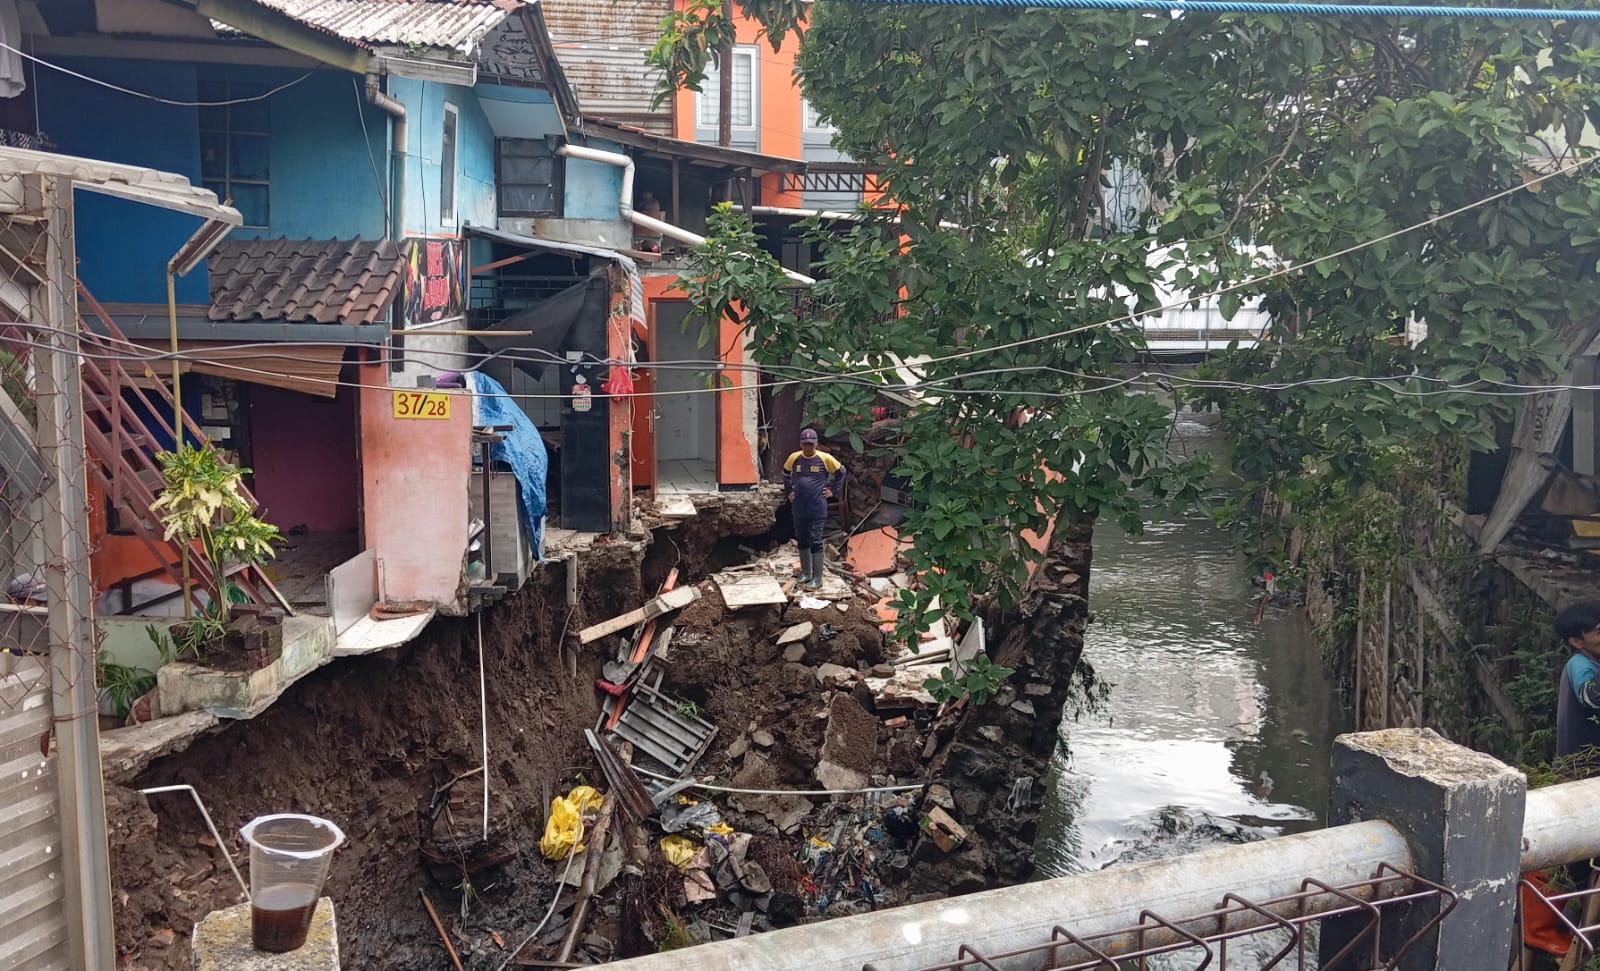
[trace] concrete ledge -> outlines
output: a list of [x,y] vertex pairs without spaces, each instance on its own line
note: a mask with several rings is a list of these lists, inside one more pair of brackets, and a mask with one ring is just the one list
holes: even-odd
[[250,905],[246,903],[209,914],[195,926],[192,941],[192,966],[195,971],[340,971],[336,923],[331,899],[323,896],[318,902],[305,944],[295,951],[279,954],[257,951],[252,946]]
[[332,618],[309,615],[301,615],[283,620],[283,655],[269,666],[253,672],[224,672],[192,664],[173,664],[162,667],[157,676],[162,716],[170,716],[191,711],[209,711],[222,718],[250,718],[264,710],[300,677],[329,660],[335,641]]
[[186,713],[174,718],[159,718],[152,722],[102,732],[100,746],[103,774],[106,781],[115,784],[128,784],[155,759],[186,749],[196,738],[212,729],[219,719],[208,711]]
[[419,635],[437,613],[431,609],[413,616],[384,620],[376,620],[368,616],[363,617],[338,636],[331,653],[333,657],[357,656],[394,648],[409,642]]

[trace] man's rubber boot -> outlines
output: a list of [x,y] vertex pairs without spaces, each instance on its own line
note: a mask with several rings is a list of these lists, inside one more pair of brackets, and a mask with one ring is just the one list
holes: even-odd
[[798,547],[799,559],[799,564],[796,568],[793,577],[803,584],[810,575],[810,551],[803,547]]
[[802,583],[803,590],[811,591],[819,590],[821,585],[820,578],[821,562],[823,554],[817,551],[804,550],[802,563],[805,570],[805,576]]

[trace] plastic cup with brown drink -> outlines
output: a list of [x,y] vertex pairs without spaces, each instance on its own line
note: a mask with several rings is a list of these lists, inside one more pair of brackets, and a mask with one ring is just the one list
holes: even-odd
[[241,829],[241,835],[250,848],[252,944],[258,950],[278,953],[292,951],[304,945],[335,849],[345,841],[345,834],[330,821],[302,814],[275,814],[256,818]]

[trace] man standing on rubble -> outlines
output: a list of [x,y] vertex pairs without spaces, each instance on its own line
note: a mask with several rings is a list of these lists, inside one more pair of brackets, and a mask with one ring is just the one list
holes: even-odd
[[819,590],[822,584],[824,567],[823,525],[827,515],[826,502],[833,497],[842,485],[845,466],[832,456],[818,449],[818,434],[813,428],[803,428],[800,434],[800,450],[790,454],[784,463],[784,489],[791,506],[800,558],[802,588],[809,591]]

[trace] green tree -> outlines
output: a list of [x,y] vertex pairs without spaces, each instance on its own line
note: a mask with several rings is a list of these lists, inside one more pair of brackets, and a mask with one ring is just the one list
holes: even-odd
[[[1224,313],[1257,295],[1274,315],[1272,341],[1223,361],[1212,377],[1285,389],[1208,388],[1194,397],[1200,406],[1220,405],[1237,440],[1236,469],[1252,488],[1281,488],[1302,502],[1360,493],[1395,465],[1396,452],[1440,439],[1484,449],[1504,427],[1519,399],[1460,394],[1552,380],[1596,328],[1600,184],[1589,167],[1570,168],[1586,129],[1599,115],[1600,29],[1583,23],[1427,18],[1336,18],[970,9],[824,2],[815,5],[798,64],[809,101],[839,128],[838,147],[883,169],[887,193],[905,207],[900,225],[869,221],[825,250],[816,321],[752,308],[760,361],[779,365],[802,357],[843,374],[928,354],[923,379],[945,393],[907,425],[905,468],[928,501],[913,524],[923,565],[946,566],[943,594],[1008,587],[1020,559],[992,537],[996,523],[1035,524],[1034,508],[1112,514],[1134,526],[1137,482],[1173,485],[1160,453],[1161,410],[1143,397],[1090,389],[1138,340],[1124,325],[1092,326],[1153,303],[1151,247],[1164,246],[1179,282],[1200,292],[1226,286]],[[839,421],[861,412],[863,388],[829,383],[813,399]],[[1140,175],[1145,193],[1107,203],[1101,177],[1113,164]],[[1430,338],[1414,347],[1396,339],[1412,316],[1427,321]],[[1020,403],[1040,407],[1036,421],[1014,429],[1005,420]],[[1031,473],[1040,458],[1066,475],[1054,484]],[[905,285],[909,298],[890,307],[885,280]],[[703,264],[713,279],[728,265],[726,249]],[[1311,266],[1240,286],[1285,265]]]

